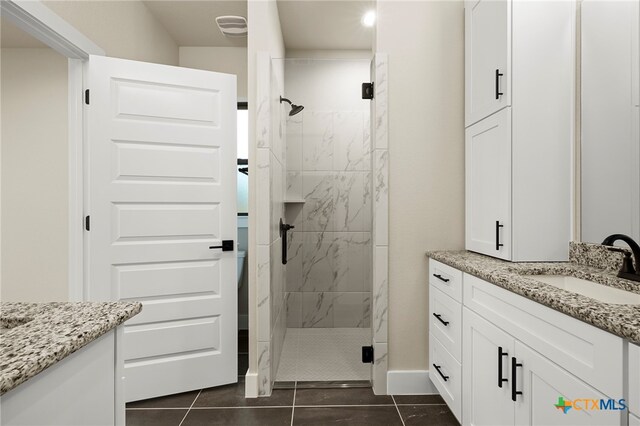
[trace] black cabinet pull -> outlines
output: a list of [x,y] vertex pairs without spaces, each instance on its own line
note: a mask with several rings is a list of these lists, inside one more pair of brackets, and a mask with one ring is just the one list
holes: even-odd
[[439,279],[444,282],[449,282],[450,280],[451,279],[444,278],[442,275],[438,274],[433,274],[433,276]]
[[499,69],[496,69],[495,72],[495,99],[498,100],[500,96],[505,94],[499,91],[500,76],[501,78],[504,74],[499,72]]
[[440,314],[434,313],[433,312],[433,316],[437,318],[443,325],[448,326],[448,324],[451,322],[445,321],[442,319]]
[[449,377],[450,376],[445,376],[440,369],[442,367],[440,366],[439,366],[434,363],[433,366],[442,378],[444,381],[448,381]]
[[511,361],[511,365],[512,387],[512,394],[511,399],[515,402],[517,398],[517,395],[522,395],[523,393],[522,391],[518,391],[517,388],[517,369],[518,367],[522,367],[522,364],[517,362],[516,358],[512,356]]
[[496,221],[495,225],[496,225],[495,231],[496,233],[496,250],[499,251],[501,246],[502,247],[505,245],[501,243],[500,242],[500,228],[503,228],[504,226],[505,225],[501,225],[499,221]]
[[222,249],[222,251],[233,251],[234,249],[234,240],[222,240],[222,245],[218,246],[210,246],[209,249]]
[[502,383],[504,382],[508,382],[508,379],[502,377],[503,365],[503,363],[502,358],[505,356],[509,357],[507,352],[503,352],[503,348],[502,347],[498,347],[498,387],[502,389]]

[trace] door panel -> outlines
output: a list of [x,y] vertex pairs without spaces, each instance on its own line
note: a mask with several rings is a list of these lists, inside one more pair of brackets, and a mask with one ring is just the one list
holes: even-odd
[[[465,143],[466,151],[466,249],[507,260],[511,260],[511,112],[509,107],[466,129]],[[496,221],[501,225],[496,234]],[[497,238],[502,246],[497,246]]]
[[219,182],[220,160],[220,149],[215,147],[191,147],[183,145],[173,146],[167,144],[137,143],[121,141],[116,141],[113,145],[113,155],[116,159],[114,178],[118,180],[142,180],[146,179],[161,180],[172,180],[180,182]]
[[[627,414],[627,411],[601,410],[589,410],[590,403],[576,400],[585,399],[608,399],[608,398],[535,351],[520,342],[516,341],[515,357],[522,366],[517,371],[517,390],[523,393],[516,397],[515,411],[516,425],[590,425],[594,426],[621,425],[622,416]],[[558,404],[559,397],[563,397],[565,401],[572,401],[574,406],[566,412],[554,406]]]
[[[465,307],[463,311],[463,358],[462,362],[463,374],[463,424],[492,426],[507,425],[512,425],[514,421],[514,406],[510,398],[510,388],[511,380],[508,367],[510,357],[514,352],[514,339],[486,320]],[[508,379],[502,383],[502,387],[498,386],[499,363],[498,348],[503,350],[501,378]]]
[[220,322],[219,317],[212,317],[175,321],[166,321],[159,325],[154,323],[127,327],[124,333],[124,353],[126,359],[131,360],[145,358],[156,358],[160,356],[189,351],[220,350]]
[[86,74],[91,103],[86,106],[89,168],[88,212],[91,216],[91,229],[88,233],[88,300],[139,300],[144,304],[142,313],[125,324],[125,393],[127,401],[136,400],[229,383],[237,381],[236,308],[236,253],[208,249],[224,240],[236,240],[236,76],[102,57],[90,57]]
[[[492,114],[510,104],[510,44],[511,22],[511,0],[474,0],[465,2],[465,72],[466,79],[465,96],[465,124],[469,126]],[[501,75],[496,82],[496,69]],[[496,90],[503,94],[496,97]]]
[[179,262],[168,263],[124,265],[115,267],[115,281],[117,285],[122,299],[132,299],[148,297],[175,295],[187,293],[208,293],[220,297],[220,260],[211,260],[209,261]]

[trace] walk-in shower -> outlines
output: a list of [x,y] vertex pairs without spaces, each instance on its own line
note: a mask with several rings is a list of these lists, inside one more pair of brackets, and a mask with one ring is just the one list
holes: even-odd
[[362,381],[367,384],[371,378],[371,364],[362,363],[362,346],[371,346],[372,260],[371,232],[372,228],[372,197],[370,125],[370,100],[363,100],[361,93],[362,81],[370,81],[370,59],[285,59],[284,64],[284,92],[293,99],[304,102],[305,108],[281,97],[279,101],[291,104],[285,127],[286,161],[285,222],[296,227],[287,232],[286,279],[284,285],[286,305],[286,333],[275,382],[337,381],[342,382]]

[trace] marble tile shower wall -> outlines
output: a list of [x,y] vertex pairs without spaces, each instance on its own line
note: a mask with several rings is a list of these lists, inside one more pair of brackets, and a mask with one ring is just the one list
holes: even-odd
[[336,112],[305,110],[301,114],[288,118],[286,128],[287,185],[286,200],[304,200],[304,203],[290,203],[286,205],[286,221],[296,227],[289,235],[289,251],[286,272],[286,307],[288,327],[371,327],[371,238],[372,218],[370,132],[368,111],[346,111]]
[[274,66],[268,52],[260,52],[257,56],[257,72],[258,78],[256,90],[257,105],[256,118],[256,142],[257,146],[256,167],[256,198],[257,246],[256,251],[258,304],[257,308],[258,364],[258,396],[270,395],[284,341],[286,328],[285,293],[285,269],[280,260],[281,241],[278,228],[278,220],[284,217],[285,165],[285,107],[278,102],[282,92],[280,80],[284,71]]

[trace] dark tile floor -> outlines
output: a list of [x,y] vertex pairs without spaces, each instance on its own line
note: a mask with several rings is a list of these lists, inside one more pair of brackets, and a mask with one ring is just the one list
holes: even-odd
[[238,330],[238,375],[244,377],[248,369],[248,345],[248,330]]
[[221,425],[326,425],[330,424],[403,426],[418,425],[430,426],[435,425],[447,426],[459,424],[442,399],[436,395],[412,396],[375,396],[370,388],[330,389],[282,389],[274,390],[271,397],[248,399],[244,398],[244,383],[241,379],[238,384],[234,384],[127,404],[127,426],[148,425],[160,426]]

